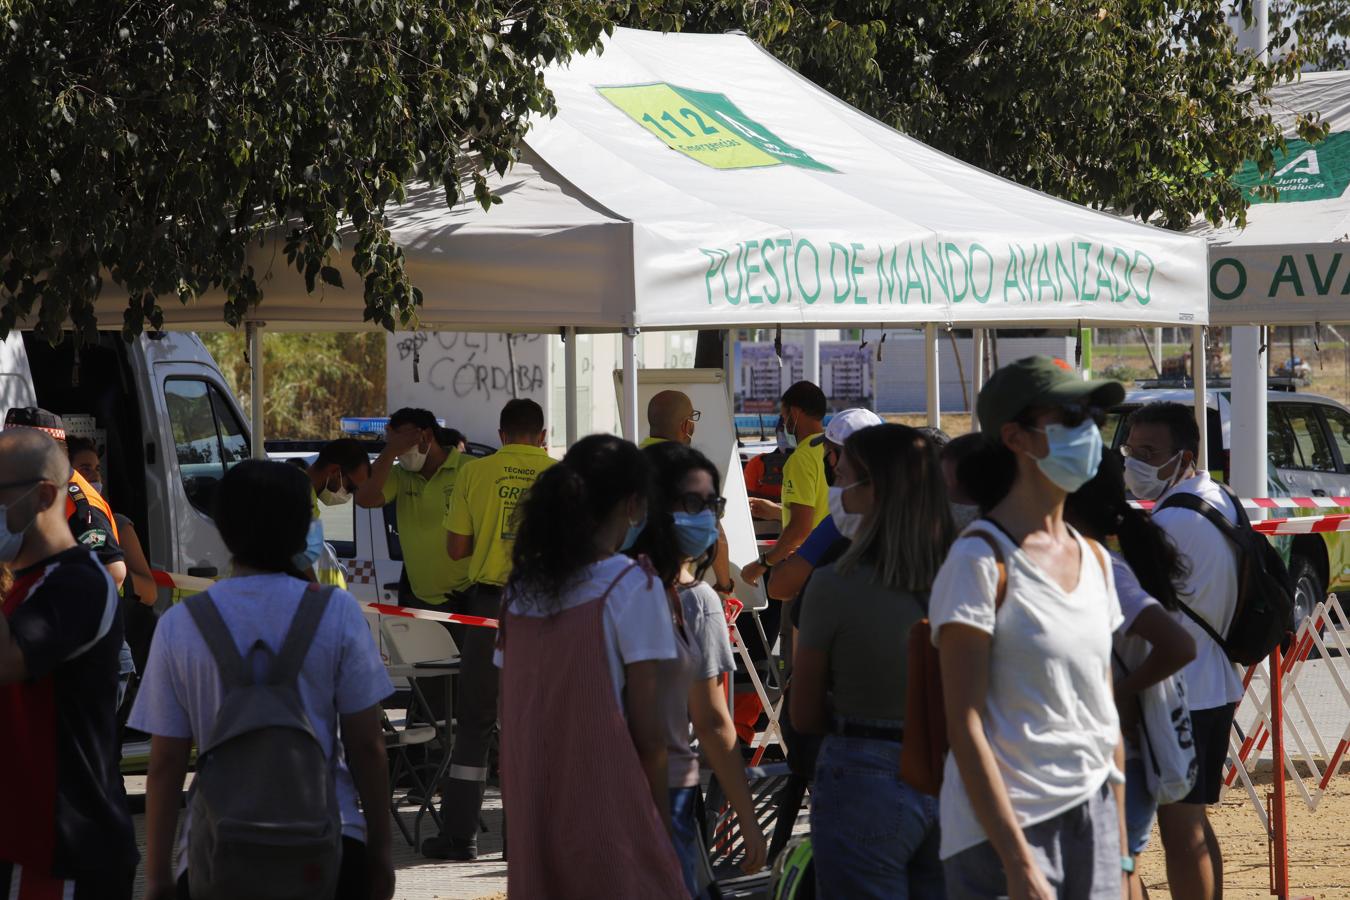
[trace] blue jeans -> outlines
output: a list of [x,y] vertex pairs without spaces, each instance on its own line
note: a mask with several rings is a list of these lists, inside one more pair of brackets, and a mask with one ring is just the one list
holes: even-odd
[[706,887],[699,887],[709,880],[708,865],[697,821],[696,809],[699,787],[669,788],[673,839],[689,896],[695,900],[706,900],[709,896]]
[[120,710],[128,688],[131,678],[136,672],[132,654],[128,644],[124,640],[121,645],[119,653],[119,667],[115,709]]
[[1149,792],[1143,760],[1137,758],[1127,759],[1125,768],[1126,784],[1125,790],[1128,851],[1131,855],[1139,855],[1145,850],[1149,841],[1158,806],[1157,799]]
[[824,739],[819,753],[811,796],[811,836],[818,897],[938,900],[945,897],[943,872],[939,858],[938,798],[920,794],[899,778],[900,743],[892,741],[831,735]]

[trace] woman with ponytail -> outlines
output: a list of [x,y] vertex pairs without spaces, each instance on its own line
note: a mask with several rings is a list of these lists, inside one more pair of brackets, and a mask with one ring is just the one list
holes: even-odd
[[702,580],[716,550],[718,523],[725,506],[720,490],[718,470],[704,454],[687,445],[664,441],[643,450],[654,474],[646,527],[628,555],[651,560],[662,581],[675,627],[677,658],[663,664],[663,710],[667,747],[673,835],[690,897],[707,898],[711,877],[695,814],[700,780],[698,753],[691,744],[691,725],[701,751],[722,786],[740,824],[745,850],[741,868],[748,874],[763,867],[767,851],[764,836],[756,818],[733,723],[719,679],[735,669],[723,605],[714,588]]
[[[1103,543],[1117,537],[1121,551],[1110,554],[1123,620],[1113,636],[1113,688],[1125,743],[1127,853],[1137,859],[1147,845],[1158,803],[1148,790],[1141,752],[1136,738],[1139,715],[1138,693],[1178,672],[1196,656],[1195,641],[1171,615],[1178,607],[1178,586],[1186,581],[1187,565],[1161,527],[1126,501],[1122,462],[1117,452],[1105,452],[1096,475],[1066,499],[1065,519],[1086,536]],[[1142,898],[1147,894],[1137,874],[1131,873],[1131,898]],[[1127,659],[1143,659],[1132,671],[1126,673],[1121,662]]]
[[501,770],[509,847],[508,892],[512,898],[563,897],[687,898],[688,894],[671,840],[667,745],[660,702],[663,664],[678,657],[671,613],[661,581],[648,564],[623,556],[644,528],[647,512],[651,468],[635,445],[609,435],[593,435],[574,444],[562,461],[542,474],[518,506],[512,572],[505,591],[496,663],[501,669]]

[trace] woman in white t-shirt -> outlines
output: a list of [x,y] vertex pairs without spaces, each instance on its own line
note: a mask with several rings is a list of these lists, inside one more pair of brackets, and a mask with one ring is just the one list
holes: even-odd
[[[1112,553],[1112,568],[1123,619],[1113,638],[1113,673],[1115,698],[1125,740],[1127,850],[1136,860],[1147,845],[1159,803],[1149,791],[1138,734],[1140,716],[1139,693],[1178,672],[1196,656],[1195,641],[1171,614],[1178,608],[1178,593],[1188,574],[1187,563],[1163,530],[1149,516],[1133,508],[1126,500],[1122,461],[1116,451],[1106,451],[1095,477],[1066,499],[1065,518],[1085,536],[1101,542],[1116,537],[1122,553]],[[1131,896],[1137,900],[1147,896],[1141,878],[1131,873]]]
[[1095,418],[1124,398],[1119,383],[1081,380],[1065,363],[1044,357],[1030,357],[996,371],[979,394],[977,411],[988,445],[958,466],[958,479],[985,512],[954,545],[932,588],[929,615],[940,658],[950,747],[940,798],[941,846],[948,896],[953,899],[1002,897],[1073,900],[1120,899],[1131,860],[1122,854],[1120,735],[1110,676],[1111,635],[1122,620],[1105,551],[1067,527],[1062,514],[1066,496],[1095,475],[1103,445]]
[[[700,795],[700,751],[716,776],[738,821],[744,845],[741,869],[750,875],[764,866],[767,849],[745,775],[745,766],[720,678],[735,669],[723,604],[714,589],[702,579],[715,554],[719,519],[724,506],[717,467],[702,453],[688,445],[667,441],[648,446],[642,451],[654,470],[646,526],[628,555],[649,559],[665,586],[676,639],[677,657],[663,664],[662,699],[667,745],[672,834],[691,898],[707,898],[712,877],[696,816]],[[691,726],[699,747],[691,743]]]
[[667,744],[660,701],[663,663],[677,657],[672,617],[663,585],[650,566],[621,555],[644,529],[650,467],[635,445],[608,435],[593,435],[575,443],[561,462],[544,472],[517,506],[511,575],[506,586],[497,657],[500,668],[501,768],[508,843],[508,893],[513,897],[593,897],[602,883],[604,895],[620,897],[687,898],[680,863],[671,842]]

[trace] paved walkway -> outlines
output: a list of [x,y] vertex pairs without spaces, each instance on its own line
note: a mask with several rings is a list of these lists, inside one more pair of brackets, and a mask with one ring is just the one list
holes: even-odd
[[[506,867],[501,855],[501,800],[499,791],[490,788],[484,803],[484,818],[490,832],[480,835],[480,860],[475,863],[449,863],[426,859],[414,851],[396,830],[394,836],[394,861],[396,872],[396,888],[394,896],[399,900],[475,900],[479,898],[504,898],[506,889]],[[130,794],[144,793],[144,777],[127,777],[127,789]],[[138,841],[144,854],[144,815],[136,815],[135,820]],[[141,897],[143,890],[143,875],[138,873],[135,897]],[[410,825],[416,807],[405,807],[405,816]],[[424,818],[424,830],[435,827],[429,818]]]

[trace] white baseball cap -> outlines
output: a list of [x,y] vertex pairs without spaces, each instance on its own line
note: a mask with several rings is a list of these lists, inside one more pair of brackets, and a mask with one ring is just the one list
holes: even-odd
[[812,440],[812,446],[818,445],[825,441],[841,446],[854,432],[877,425],[883,424],[883,420],[873,411],[861,408],[850,408],[834,414],[824,432]]

